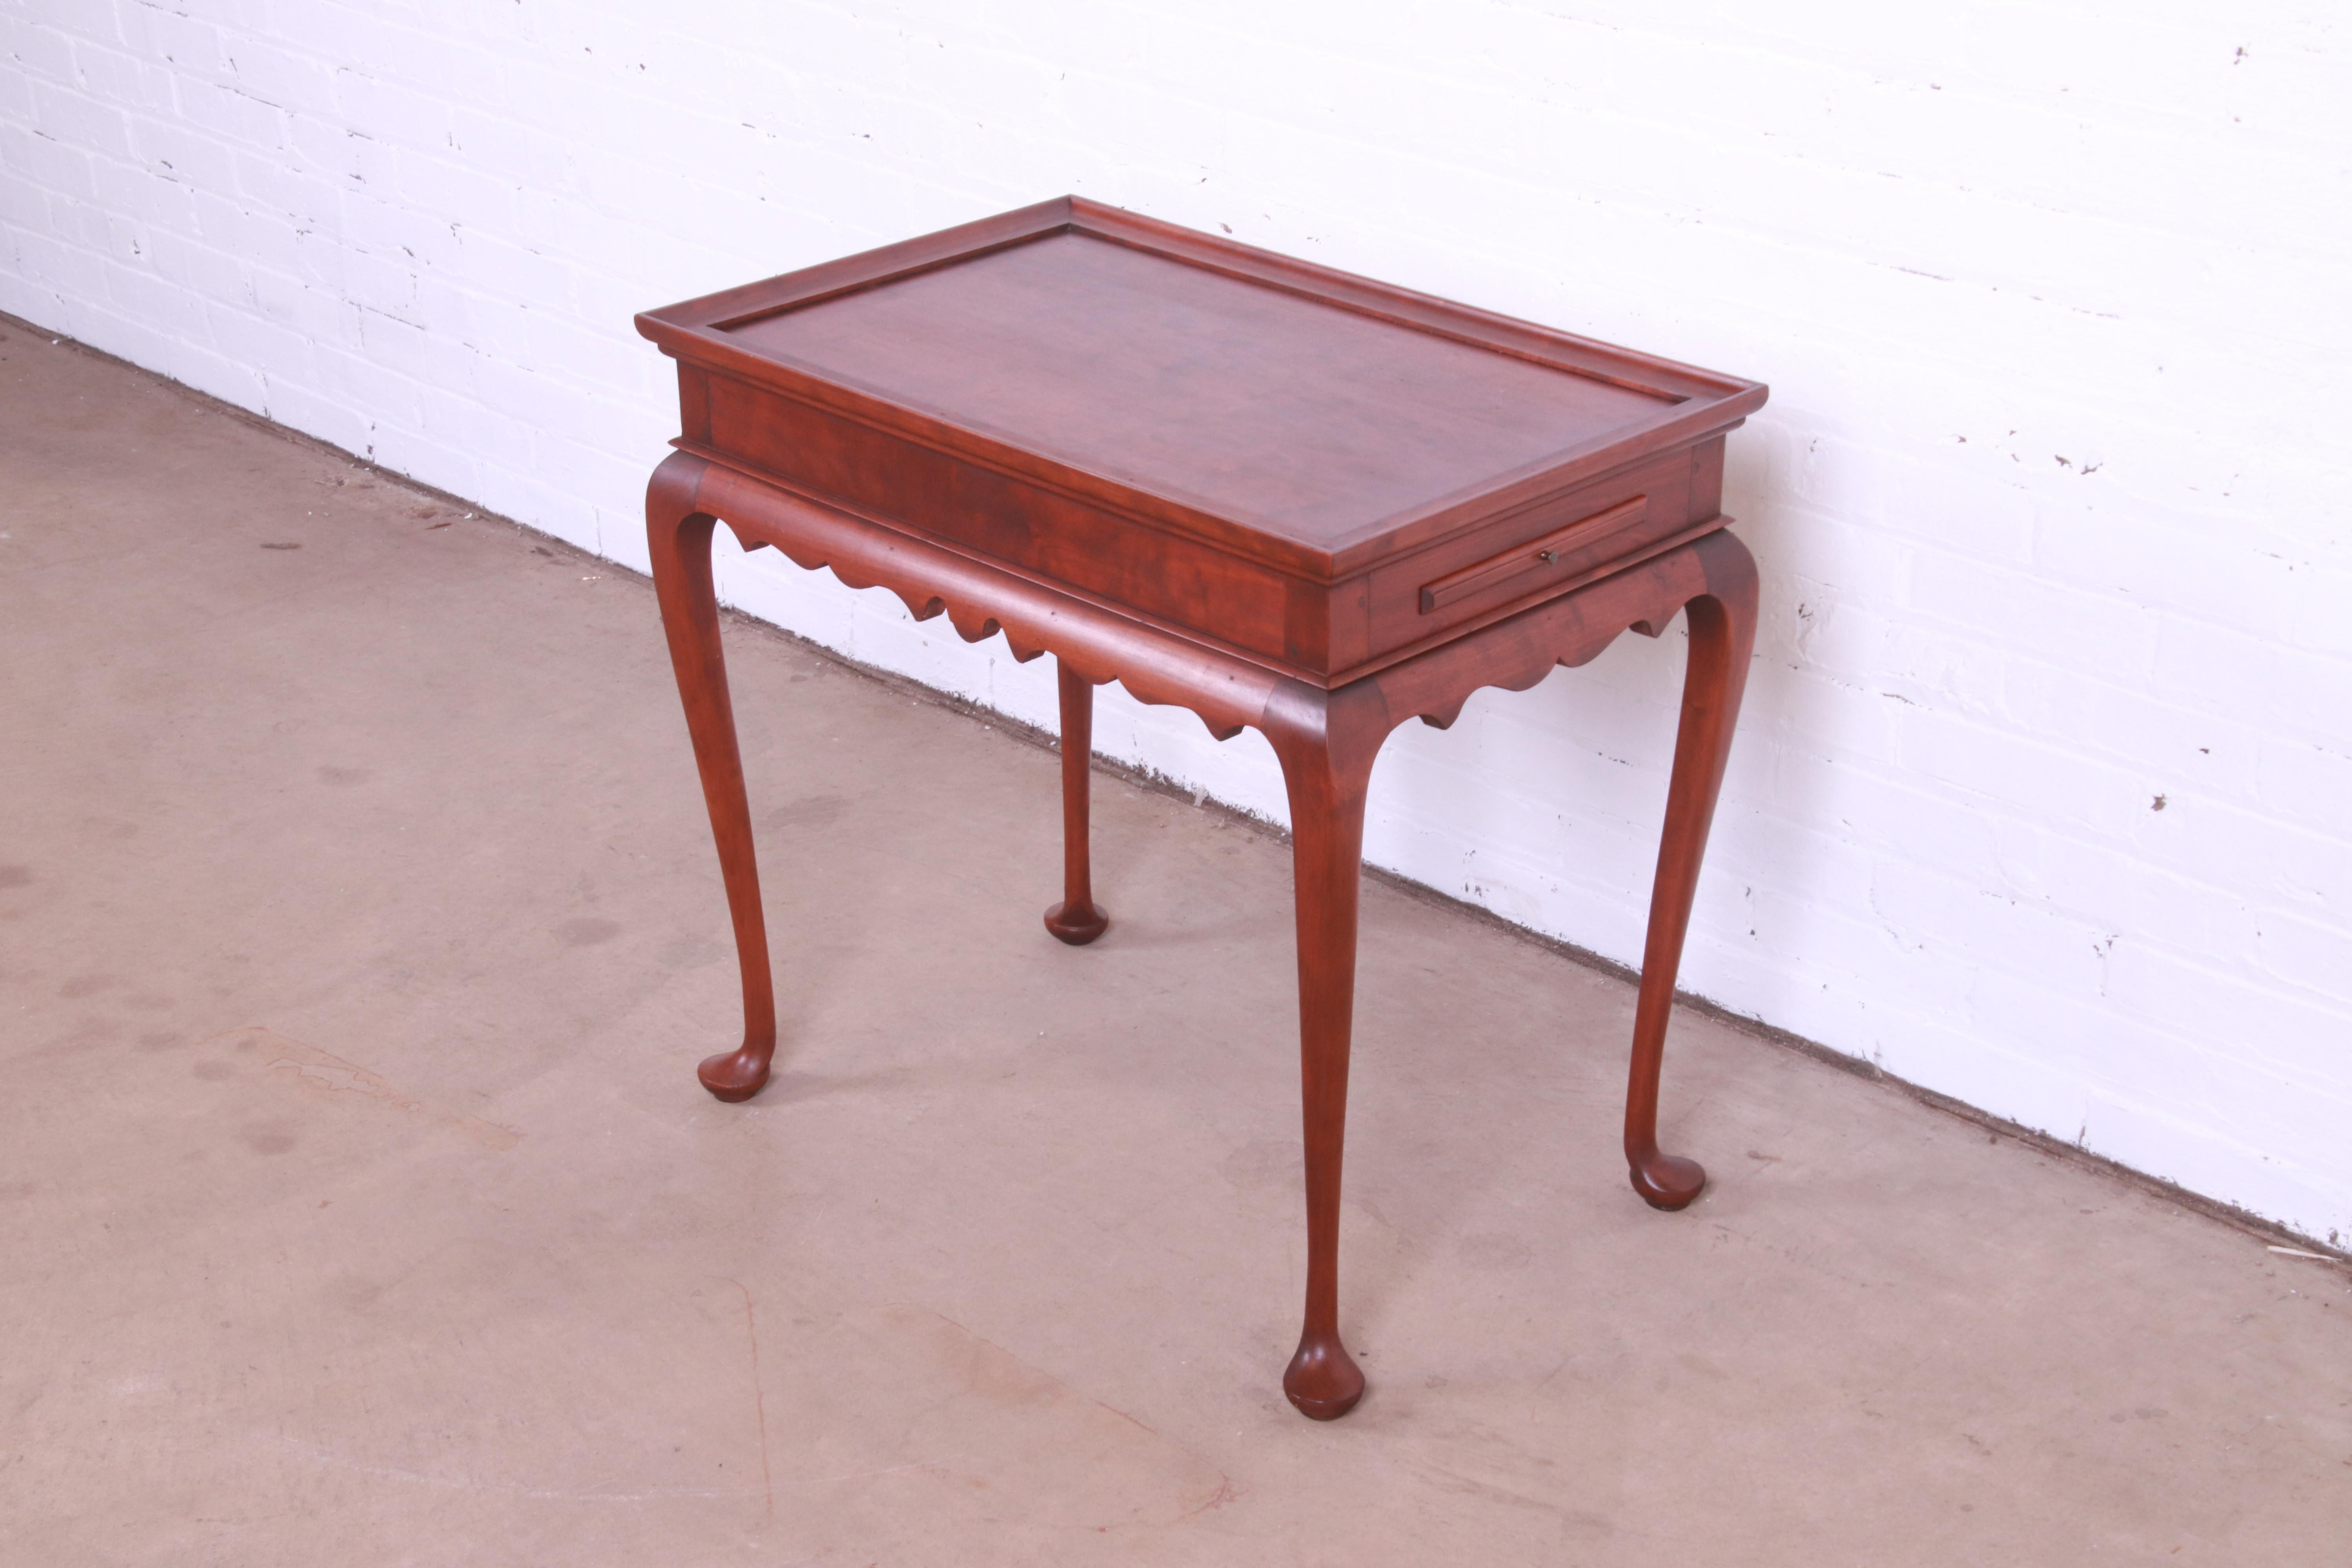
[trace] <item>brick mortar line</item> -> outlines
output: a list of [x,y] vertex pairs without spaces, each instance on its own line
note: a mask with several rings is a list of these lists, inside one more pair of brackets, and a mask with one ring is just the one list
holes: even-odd
[[[1674,1003],[1759,1041],[1890,1089],[1919,1104],[2074,1166],[2098,1173],[2252,1237],[2321,1253],[2333,1261],[2352,1267],[2352,1247],[2333,1246],[2226,1201],[2208,1196],[1895,1075],[1874,1064],[1677,987]],[[457,494],[423,482],[60,333],[0,310],[0,324],[53,339],[56,345],[128,370],[168,388],[207,412],[223,415],[276,439],[328,457],[425,497],[472,510],[478,521],[499,524],[542,541],[577,559],[624,574],[651,586],[651,579],[631,567],[511,519]],[[1018,742],[1059,754],[1059,736],[992,708],[844,654],[749,612],[721,605],[721,616],[741,630],[787,642],[801,651],[864,677],[901,696],[976,720]],[[1367,864],[1363,875],[1411,900],[1462,917],[1615,980],[1638,986],[1639,971],[1576,943],[1538,931],[1397,873]],[[1291,834],[1279,824],[1186,787],[1163,773],[1095,755],[1090,770],[1225,818],[1255,836],[1286,844]]]

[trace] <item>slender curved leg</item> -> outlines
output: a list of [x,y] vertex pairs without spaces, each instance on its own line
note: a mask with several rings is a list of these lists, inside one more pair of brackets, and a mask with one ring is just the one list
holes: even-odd
[[1348,1413],[1362,1395],[1365,1379],[1342,1342],[1338,1327],[1338,1246],[1366,788],[1374,754],[1388,731],[1375,717],[1384,710],[1376,693],[1357,688],[1328,695],[1286,682],[1268,704],[1268,734],[1283,764],[1292,819],[1301,1034],[1301,1081],[1308,1245],[1304,1320],[1300,1341],[1284,1376],[1284,1391],[1297,1408],[1311,1418],[1329,1421]]
[[1632,1185],[1655,1209],[1680,1210],[1696,1198],[1706,1184],[1706,1172],[1696,1162],[1660,1152],[1656,1137],[1659,1081],[1664,1039],[1696,883],[1744,687],[1755,636],[1758,594],[1753,560],[1735,538],[1724,532],[1706,541],[1708,593],[1687,603],[1690,639],[1685,693],[1644,951],[1630,1068],[1624,1140]]
[[726,678],[710,567],[710,542],[715,519],[691,510],[700,464],[681,455],[667,459],[656,473],[647,496],[648,542],[661,615],[709,812],[732,921],[741,977],[745,1034],[739,1050],[702,1060],[697,1075],[708,1091],[723,1101],[742,1101],[757,1092],[768,1080],[775,1039],[775,1015],[766,934],[741,766]]
[[1045,912],[1045,930],[1069,945],[1086,945],[1099,937],[1108,926],[1108,915],[1092,901],[1090,881],[1089,779],[1091,754],[1092,686],[1057,658],[1059,695],[1065,868],[1065,899]]

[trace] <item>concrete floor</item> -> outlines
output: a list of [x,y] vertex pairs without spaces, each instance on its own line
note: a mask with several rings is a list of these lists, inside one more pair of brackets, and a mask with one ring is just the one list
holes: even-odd
[[1098,886],[1118,923],[1096,948],[1063,949],[1037,921],[1058,891],[1055,756],[751,626],[729,633],[787,1019],[778,1081],[745,1107],[707,1098],[692,1068],[738,1030],[728,925],[648,584],[245,423],[154,380],[5,323],[0,329],[0,1522],[5,1563],[2070,1563],[2340,1564],[2352,1560],[2352,1300],[2342,1267],[2268,1253],[2263,1240],[1706,1019],[1682,1019],[1668,1058],[1667,1132],[1716,1175],[1691,1212],[1654,1215],[1627,1188],[1616,1145],[1630,988],[1453,910],[1369,887],[1343,1259],[1343,1321],[1372,1390],[1341,1424],[1300,1420],[1276,1385],[1297,1326],[1301,1245],[1286,848],[1244,825],[1107,777],[1097,785]]

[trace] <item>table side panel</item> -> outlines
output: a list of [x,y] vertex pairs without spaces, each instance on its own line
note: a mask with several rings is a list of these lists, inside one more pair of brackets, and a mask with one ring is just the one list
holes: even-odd
[[1299,579],[1143,521],[735,379],[681,363],[681,410],[688,439],[818,497],[948,542],[1299,670],[1318,675],[1360,659],[1365,622],[1360,609],[1335,648],[1331,634],[1331,604],[1360,601],[1360,583],[1330,587]]

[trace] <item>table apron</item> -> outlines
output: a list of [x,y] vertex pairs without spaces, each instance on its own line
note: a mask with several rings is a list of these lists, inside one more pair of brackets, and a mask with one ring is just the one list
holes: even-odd
[[748,550],[772,545],[805,569],[827,568],[852,588],[887,587],[921,621],[944,614],[966,642],[1002,633],[1017,662],[1050,652],[1093,685],[1117,681],[1143,703],[1188,708],[1222,741],[1247,727],[1268,729],[1268,702],[1377,698],[1388,715],[1385,729],[1416,716],[1440,728],[1450,725],[1469,696],[1483,686],[1525,690],[1558,666],[1587,663],[1629,629],[1654,637],[1687,602],[1711,593],[1727,573],[1753,572],[1752,563],[1720,518],[1659,542],[1654,553],[1608,565],[1549,599],[1393,663],[1329,686],[992,563],[688,453],[677,452],[656,469],[648,496],[655,521],[702,513],[726,521]]

